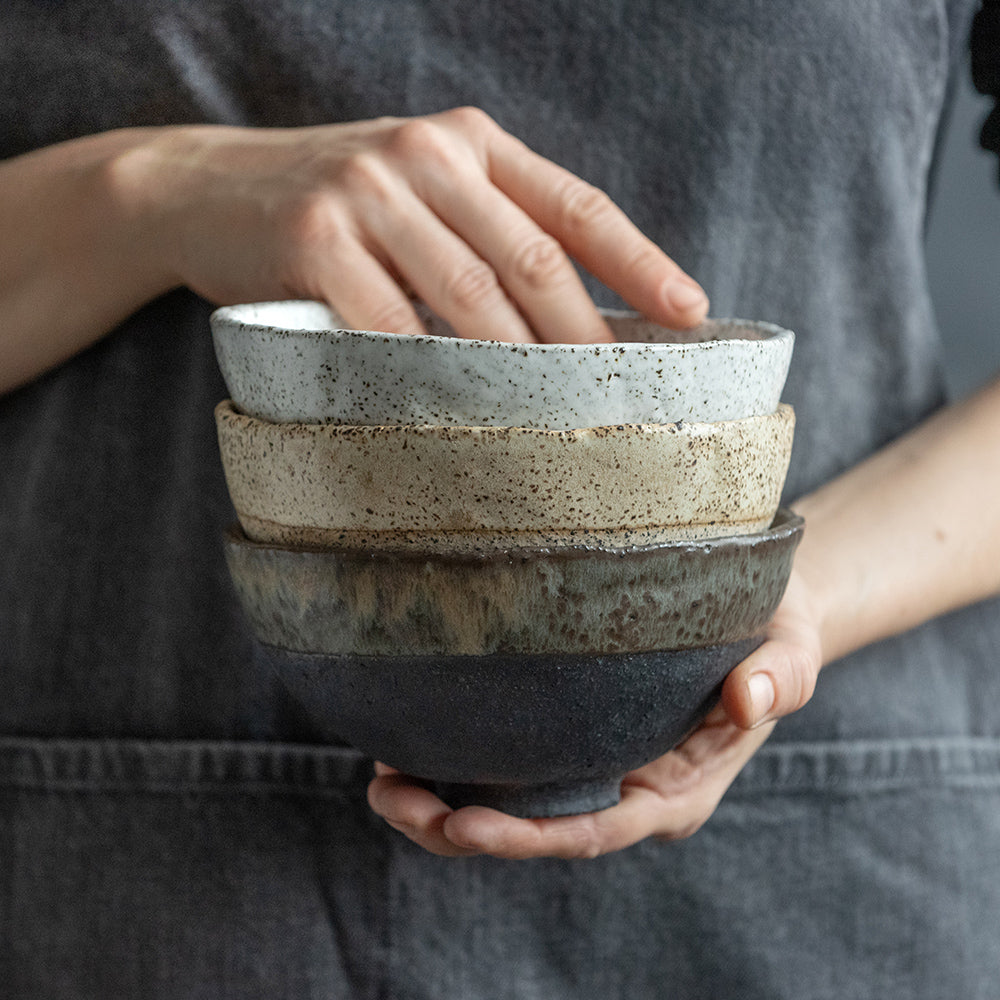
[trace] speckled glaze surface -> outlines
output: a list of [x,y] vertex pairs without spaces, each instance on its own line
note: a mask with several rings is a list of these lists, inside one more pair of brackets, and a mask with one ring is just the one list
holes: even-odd
[[791,452],[795,416],[785,404],[769,415],[709,424],[623,425],[566,431],[529,429],[413,426],[390,427],[268,423],[239,413],[228,400],[215,408],[220,449],[230,495],[244,531],[255,541],[327,547],[435,548],[456,552],[524,545],[555,545],[579,542],[584,535],[607,544],[650,543],[678,538],[714,537],[760,530],[768,525],[776,512]]
[[784,591],[804,524],[799,516],[782,509],[766,531],[696,543],[676,543],[618,551],[581,547],[500,552],[482,558],[422,554],[399,555],[376,551],[308,550],[267,546],[249,541],[237,525],[226,534],[226,556],[237,594],[255,635],[265,644],[298,652],[384,656],[405,651],[413,655],[480,655],[498,653],[617,653],[713,646],[757,635],[771,619]]
[[623,775],[669,751],[687,735],[717,701],[721,683],[732,668],[760,643],[753,638],[730,644],[677,651],[587,655],[549,653],[472,656],[325,656],[258,647],[267,665],[313,725],[318,740],[344,740],[369,755],[434,784],[441,797],[453,807],[479,803],[521,816],[551,816],[600,810],[618,802]]
[[444,321],[423,312],[430,336],[407,336],[351,329],[321,303],[296,301],[240,305],[218,309],[210,319],[217,358],[232,399],[243,412],[276,422],[367,424],[422,424],[578,428],[623,423],[713,422],[769,413],[776,408],[788,372],[794,334],[771,324],[733,319],[710,319],[692,331],[673,331],[653,324],[632,313],[605,311],[606,318],[619,343],[527,345],[457,338]]

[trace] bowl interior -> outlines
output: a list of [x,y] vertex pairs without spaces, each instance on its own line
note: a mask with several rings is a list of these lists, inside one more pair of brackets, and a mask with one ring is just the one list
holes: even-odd
[[[242,304],[218,308],[212,317],[216,325],[229,324],[268,333],[278,338],[307,334],[346,336],[362,340],[413,339],[403,335],[354,327],[333,309],[321,302],[306,300],[291,300]],[[707,344],[724,340],[747,340],[754,341],[790,338],[790,332],[772,323],[734,318],[709,318],[694,328],[679,330],[662,326],[628,310],[599,309],[619,345],[688,345]],[[421,303],[415,303],[416,310],[427,331],[427,339],[453,341],[457,346],[491,342],[459,338],[448,322]],[[537,354],[567,352],[607,353],[614,350],[615,345],[597,344],[509,344],[511,349],[520,353]]]

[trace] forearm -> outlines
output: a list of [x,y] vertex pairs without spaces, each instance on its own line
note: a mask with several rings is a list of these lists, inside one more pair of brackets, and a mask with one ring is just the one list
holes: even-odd
[[16,387],[89,346],[143,304],[176,284],[151,251],[151,234],[127,202],[117,184],[115,165],[120,157],[146,140],[147,130],[120,130],[57,145],[0,163],[0,309],[0,393]]
[[794,504],[807,520],[806,531],[796,563],[817,605],[824,663],[957,608],[1000,593],[1000,391],[1000,379],[962,403],[938,413],[923,424],[840,477]]
[[298,129],[247,129],[216,126],[184,126],[106,133],[0,162],[0,392],[23,382],[88,346],[145,301],[182,284],[216,304],[286,296],[328,300],[351,324],[401,333],[424,333],[410,296],[420,297],[464,336],[513,341],[591,342],[611,337],[571,260],[575,260],[647,317],[670,326],[691,327],[703,319],[709,303],[698,285],[633,225],[606,195],[520,144],[479,111],[465,108],[417,119],[384,119]]

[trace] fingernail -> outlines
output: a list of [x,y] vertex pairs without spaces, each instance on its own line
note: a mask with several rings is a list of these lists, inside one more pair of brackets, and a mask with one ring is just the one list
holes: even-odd
[[761,724],[775,703],[775,692],[773,684],[769,676],[763,673],[755,673],[747,680],[747,687],[753,712],[753,725],[756,726]]
[[672,283],[667,290],[667,296],[671,305],[680,312],[687,312],[707,306],[707,297],[703,289],[692,280],[687,278],[681,278]]

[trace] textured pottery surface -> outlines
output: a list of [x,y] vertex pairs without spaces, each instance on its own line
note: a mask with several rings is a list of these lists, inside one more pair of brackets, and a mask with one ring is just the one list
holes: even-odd
[[254,634],[266,644],[298,652],[367,655],[441,655],[509,653],[615,653],[711,646],[757,635],[769,622],[783,594],[803,525],[802,518],[782,509],[766,532],[693,543],[678,543],[614,551],[580,547],[502,552],[479,558],[355,551],[319,551],[274,547],[250,542],[236,525],[226,535],[226,556],[235,587]]
[[737,643],[690,650],[599,655],[545,654],[497,654],[481,656],[323,656],[259,647],[259,653],[315,729],[317,740],[344,740],[374,758],[434,783],[443,800],[455,807],[470,804],[488,805],[516,815],[547,816],[594,811],[616,804],[623,775],[666,753],[689,733],[717,701],[722,680],[760,641],[751,638]]
[[794,340],[791,332],[766,323],[729,319],[708,320],[693,331],[670,331],[630,313],[604,312],[618,343],[529,345],[457,338],[443,321],[423,313],[430,336],[409,336],[350,329],[324,305],[314,302],[274,302],[225,307],[214,312],[211,323],[218,362],[230,394],[241,411],[274,422],[362,424],[421,424],[574,428],[626,423],[712,422],[770,413],[776,408],[786,378]]
[[767,527],[776,512],[791,452],[795,416],[786,404],[771,414],[710,424],[624,425],[563,431],[500,427],[366,426],[268,423],[239,413],[229,400],[215,408],[220,450],[230,495],[245,533],[255,541],[330,547],[392,547],[468,551],[524,545],[560,545],[587,540],[622,545],[747,533]]

